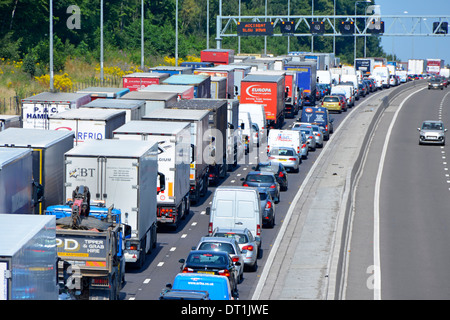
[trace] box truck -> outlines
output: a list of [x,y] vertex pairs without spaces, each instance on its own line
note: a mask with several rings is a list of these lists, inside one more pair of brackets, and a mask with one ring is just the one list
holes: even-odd
[[88,187],[91,193],[91,200],[104,202],[107,207],[113,206],[121,211],[121,221],[131,227],[131,236],[125,240],[125,249],[124,254],[126,263],[142,266],[145,260],[145,255],[156,247],[157,237],[157,223],[156,219],[157,201],[157,183],[159,174],[160,191],[165,189],[163,175],[158,173],[158,147],[157,143],[142,141],[126,141],[111,139],[93,140],[79,145],[65,153],[65,163],[64,196],[65,202],[70,198],[75,187],[82,185]]
[[316,72],[317,70],[315,61],[288,61],[285,65],[285,70],[291,70],[297,72],[297,87],[303,89],[304,101],[304,105],[315,105],[316,98],[316,86],[317,76]]
[[241,95],[240,104],[263,104],[266,117],[266,128],[281,128],[284,122],[285,98],[285,78],[281,75],[254,75],[250,74],[241,81]]
[[38,203],[37,198],[33,198],[36,194],[33,183],[33,167],[32,150],[28,148],[26,149],[0,147],[0,213],[25,214],[30,214],[34,212],[34,206]]
[[144,88],[140,89],[141,92],[162,92],[175,93],[179,96],[177,98],[178,100],[183,99],[193,99],[194,97],[194,86],[186,85],[164,85],[160,84],[162,85],[151,85]]
[[189,191],[190,193],[190,176],[189,178],[191,148],[190,139],[191,126],[189,122],[185,122],[141,121],[131,121],[124,125],[114,131],[114,139],[125,140],[144,140],[158,144],[158,169],[165,177],[165,190],[160,192],[157,197],[157,220],[160,225],[166,224],[177,228],[181,219],[184,219],[190,210]]
[[34,188],[40,189],[39,201],[34,208],[34,214],[42,214],[47,206],[60,204],[63,203],[64,161],[64,154],[74,147],[74,133],[67,131],[53,131],[38,129],[10,128],[0,133],[0,146],[12,148],[31,149],[32,153],[33,171],[32,175],[34,182]]
[[199,75],[193,74],[191,75],[174,75],[167,79],[163,81],[163,85],[185,85],[194,86],[194,98],[211,98],[211,77],[208,75]]
[[208,171],[209,184],[216,184],[220,178],[225,178],[227,170],[226,155],[227,105],[227,100],[203,99],[193,99],[191,100],[181,100],[174,104],[167,108],[178,109],[209,110],[209,117],[208,126],[209,124],[208,136],[204,136],[203,139],[207,139],[211,142],[210,147],[203,151],[203,161],[207,162],[209,166]]
[[418,75],[426,73],[426,60],[422,59],[409,59],[408,62],[408,74],[414,75]]
[[127,88],[123,88],[105,87],[87,87],[89,88],[82,89],[77,91],[77,93],[89,94],[91,98],[91,102],[92,100],[101,99],[115,99],[122,96],[131,91]]
[[208,165],[203,159],[203,152],[208,149],[210,141],[208,133],[209,110],[202,110],[164,109],[157,110],[154,110],[149,114],[143,117],[141,120],[183,122],[187,122],[191,123],[191,128],[190,141],[191,145],[190,164],[190,170],[189,174],[190,182],[190,200],[194,203],[198,203],[201,197],[206,195],[208,187]]
[[58,300],[58,289],[56,273],[57,263],[57,257],[55,223],[55,217],[42,215],[0,214],[0,300]]
[[82,106],[81,108],[87,108],[108,109],[121,111],[125,111],[125,122],[128,122],[132,120],[140,120],[144,114],[145,110],[145,100],[113,99],[97,99]]
[[133,91],[121,97],[120,99],[143,100],[145,101],[145,108],[144,115],[155,109],[160,109],[164,108],[168,105],[176,102],[178,98],[178,94],[174,92],[162,92],[140,91]]
[[125,111],[111,109],[81,108],[58,113],[49,117],[49,130],[64,131],[72,131],[74,134],[74,146],[90,140],[110,139],[113,135],[111,132],[125,123]]
[[246,77],[251,71],[251,66],[243,63],[235,63],[231,65],[233,66],[235,71],[234,74],[234,78],[235,98],[239,100],[240,100],[241,92],[241,83],[242,79]]
[[226,94],[225,98],[231,99],[235,98],[236,91],[234,86],[235,86],[234,80],[235,68],[233,65],[219,65],[214,67],[208,68],[199,68],[194,70],[194,74],[206,75],[210,75],[212,77],[222,77],[226,78]]
[[150,72],[138,72],[122,76],[122,84],[123,88],[127,88],[131,91],[136,91],[144,87],[154,84],[161,84],[162,81],[170,77],[170,73]]
[[210,62],[215,64],[215,65],[219,64],[224,65],[229,64],[234,62],[234,50],[232,49],[205,49],[201,51],[200,58],[202,62]]
[[428,59],[426,60],[427,65],[426,72],[432,74],[439,75],[440,73],[441,68],[445,67],[444,66],[444,60],[442,59]]
[[23,124],[23,128],[44,129],[48,129],[49,122],[48,121],[48,116],[71,109],[76,109],[91,101],[90,94],[66,93],[57,92],[57,93],[44,92],[33,96],[23,99],[22,100],[22,113],[21,115]]

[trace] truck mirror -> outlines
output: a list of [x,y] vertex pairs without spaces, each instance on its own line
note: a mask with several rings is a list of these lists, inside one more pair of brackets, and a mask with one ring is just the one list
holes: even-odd
[[129,225],[124,224],[124,238],[126,239],[131,238],[131,226]]
[[212,208],[208,207],[206,209],[206,215],[210,215],[211,209]]
[[160,194],[158,193],[165,190],[165,175],[163,173],[159,172],[158,173],[159,179],[159,183],[160,187],[158,192],[157,190],[157,194]]
[[177,262],[184,264],[185,263],[185,259],[179,259],[179,261]]
[[241,123],[240,127],[242,128],[240,129],[245,129],[245,124],[243,123]]

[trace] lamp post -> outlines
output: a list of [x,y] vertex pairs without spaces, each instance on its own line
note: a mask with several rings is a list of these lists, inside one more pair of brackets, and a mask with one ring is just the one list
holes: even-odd
[[355,15],[354,22],[355,28],[354,45],[354,62],[356,59],[356,23],[357,7],[358,3],[371,3],[371,0],[366,0],[362,1],[356,1],[355,4]]

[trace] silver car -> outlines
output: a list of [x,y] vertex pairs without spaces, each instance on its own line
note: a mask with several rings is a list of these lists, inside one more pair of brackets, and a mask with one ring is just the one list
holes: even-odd
[[236,265],[237,274],[236,275],[237,283],[241,282],[243,278],[244,260],[242,253],[238,244],[235,239],[231,238],[215,237],[202,237],[196,247],[191,248],[194,250],[222,251],[227,252],[230,256],[234,264],[239,261],[240,265]]
[[285,168],[287,169],[291,169],[295,172],[299,172],[299,166],[301,161],[300,156],[293,148],[285,147],[273,147],[269,154],[269,160],[282,163]]
[[308,125],[304,125],[304,124],[300,126],[302,127],[311,128],[313,132],[316,142],[316,147],[322,148],[323,146],[324,137],[322,129],[321,130],[320,126],[314,124]]
[[442,121],[438,120],[428,120],[423,122],[421,127],[416,129],[420,130],[419,131],[419,145],[424,144],[436,144],[445,145],[445,134],[446,130]]
[[246,228],[242,229],[234,228],[227,229],[223,228],[216,228],[213,232],[212,236],[215,237],[234,238],[238,244],[240,248],[244,261],[244,266],[252,271],[256,271],[257,267],[257,261],[259,253],[259,249],[258,244],[250,230]]
[[316,147],[316,141],[312,128],[304,126],[299,126],[301,127],[297,127],[294,129],[292,130],[300,130],[300,131],[305,133],[307,139],[309,150],[314,151],[315,151]]

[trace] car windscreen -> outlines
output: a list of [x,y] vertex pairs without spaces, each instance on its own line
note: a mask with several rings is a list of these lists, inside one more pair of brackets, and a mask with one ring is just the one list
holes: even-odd
[[322,100],[325,102],[339,102],[339,98],[337,97],[326,97]]
[[234,238],[237,242],[238,244],[247,243],[249,240],[246,234],[241,233],[227,232],[218,232],[213,235],[217,237]]

